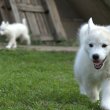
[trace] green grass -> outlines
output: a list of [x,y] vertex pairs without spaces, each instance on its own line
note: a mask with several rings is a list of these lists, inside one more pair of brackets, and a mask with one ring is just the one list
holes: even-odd
[[73,77],[73,61],[75,54],[73,53],[63,53],[47,52],[43,52],[29,51],[21,50],[16,50],[11,51],[5,50],[0,50],[0,110],[99,110],[98,104],[92,104],[87,97],[83,96],[80,95],[78,86]]

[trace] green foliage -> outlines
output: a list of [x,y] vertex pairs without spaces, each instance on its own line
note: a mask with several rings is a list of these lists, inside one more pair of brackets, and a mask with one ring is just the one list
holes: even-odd
[[16,50],[11,51],[5,50],[1,50],[0,53],[0,110],[99,110],[98,105],[96,104],[92,104],[90,103],[88,98],[79,94],[79,91],[78,86],[75,81],[73,77],[73,65],[74,53],[63,53],[47,52],[43,52],[29,51],[21,50]]

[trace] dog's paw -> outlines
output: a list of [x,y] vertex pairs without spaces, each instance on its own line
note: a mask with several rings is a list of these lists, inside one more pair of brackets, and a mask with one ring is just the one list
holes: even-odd
[[7,49],[11,49],[11,46],[9,45],[6,46]]

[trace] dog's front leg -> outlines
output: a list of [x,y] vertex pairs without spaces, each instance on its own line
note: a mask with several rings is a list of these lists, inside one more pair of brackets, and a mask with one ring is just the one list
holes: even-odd
[[87,95],[93,103],[97,101],[98,99],[99,101],[99,91],[97,86],[89,85],[87,84],[85,87],[86,93]]
[[101,102],[101,107],[105,110],[110,110],[110,79],[108,79],[104,81],[102,87],[102,92],[101,97],[102,95],[101,99],[102,97]]
[[11,38],[7,46],[5,47],[8,49],[12,48],[13,45],[16,44],[16,40],[14,36],[13,38]]

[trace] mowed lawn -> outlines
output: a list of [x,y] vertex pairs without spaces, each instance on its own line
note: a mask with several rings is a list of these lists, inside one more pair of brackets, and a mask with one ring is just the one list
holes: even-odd
[[89,99],[87,97],[79,95],[79,89],[77,84],[73,77],[73,65],[75,53],[71,53],[61,52],[57,53],[53,52],[46,52],[28,51],[17,49],[19,50],[14,50],[10,51],[6,50],[0,50],[0,110],[99,110],[99,107],[97,103],[95,104],[90,103]]

